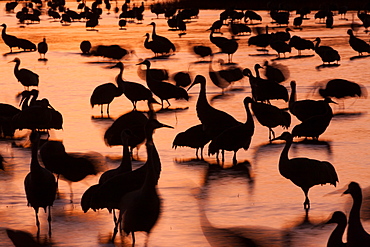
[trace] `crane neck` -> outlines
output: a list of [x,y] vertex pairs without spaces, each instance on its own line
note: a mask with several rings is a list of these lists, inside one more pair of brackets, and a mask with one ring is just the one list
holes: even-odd
[[118,169],[123,172],[127,172],[132,171],[131,156],[129,149],[128,138],[125,138],[123,144],[123,155],[121,163]]
[[39,141],[39,137],[37,137],[37,140],[33,141],[32,140],[31,154],[32,152],[31,158],[30,171],[32,172],[36,172],[42,169],[38,161],[38,151]]
[[14,73],[17,73],[19,71],[20,61],[18,60],[14,62],[16,63],[14,69]]
[[196,106],[197,108],[202,107],[210,107],[210,106],[207,99],[206,94],[206,84],[205,82],[201,82],[200,85],[200,90]]
[[250,110],[249,106],[250,102],[247,102],[245,105],[245,107],[247,115],[247,119],[245,124],[248,129],[253,129],[253,133],[254,131],[254,122],[253,117]]
[[291,135],[286,141],[286,143],[281,153],[279,161],[279,171],[283,177],[289,178],[289,169],[287,169],[290,161],[288,155],[289,150],[293,141],[293,137]]
[[255,78],[260,78],[259,67],[255,66],[255,75],[256,73]]
[[291,86],[291,94],[289,100],[289,107],[290,111],[292,111],[294,103],[295,103],[297,99],[296,92],[296,85],[292,83]]
[[362,194],[361,190],[356,193],[351,193],[352,199],[353,197],[353,204],[350,213],[348,221],[349,226],[350,225],[354,223],[355,223],[358,225],[362,225],[360,221],[360,212],[362,201]]
[[156,34],[156,25],[155,24],[151,25],[153,26],[152,33],[152,40],[153,38],[154,37],[158,36]]
[[347,222],[339,222],[336,227],[331,234],[328,240],[327,246],[342,246],[343,244],[343,236],[345,229],[347,225]]

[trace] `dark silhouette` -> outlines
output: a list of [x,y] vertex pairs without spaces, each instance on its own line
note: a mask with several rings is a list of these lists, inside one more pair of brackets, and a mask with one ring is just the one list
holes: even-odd
[[269,141],[271,142],[273,137],[274,138],[275,138],[275,134],[272,128],[274,128],[280,125],[284,128],[289,128],[291,123],[291,117],[289,113],[275,106],[268,104],[252,101],[251,104],[251,108],[255,116],[260,124],[267,127],[269,130]]
[[266,26],[265,29],[265,33],[263,33],[263,29],[260,27],[256,27],[256,29],[257,35],[255,36],[250,37],[248,40],[248,45],[255,45],[255,46],[263,48],[264,49],[262,50],[267,52],[266,47],[269,46],[272,38],[271,34],[268,33],[268,26]]
[[310,49],[315,50],[315,46],[313,42],[309,40],[301,38],[301,37],[295,35],[290,39],[289,44],[290,46],[294,48],[298,51],[298,56],[302,56],[301,53],[302,50],[308,50]]
[[272,40],[270,43],[270,47],[278,53],[278,58],[280,58],[280,53],[282,53],[284,54],[284,58],[286,57],[285,54],[287,52],[291,53],[291,46],[287,43],[285,41],[279,40]]
[[323,64],[327,63],[329,64],[336,61],[337,65],[340,60],[340,56],[337,50],[336,50],[329,46],[320,46],[321,40],[318,36],[314,41],[316,41],[315,47],[315,51],[320,57],[323,62]]
[[189,86],[192,82],[190,75],[190,73],[185,71],[181,71],[176,73],[172,76],[172,77],[175,82],[175,85],[179,87],[183,87],[184,88]]
[[184,99],[188,101],[189,97],[185,89],[166,82],[160,81],[156,79],[151,76],[150,68],[151,64],[149,60],[144,60],[144,61],[138,64],[138,65],[142,64],[146,65],[147,68],[146,73],[146,81],[149,88],[153,93],[154,94],[160,98],[161,100],[162,110],[164,107],[163,103],[164,99],[168,104],[167,108],[171,105],[168,100],[172,98],[179,99]]
[[204,58],[208,56],[210,56],[214,53],[212,53],[212,49],[210,47],[201,45],[198,45],[193,47],[193,51],[194,53],[202,58]]
[[45,57],[46,52],[47,54],[48,48],[48,44],[46,42],[46,38],[44,37],[42,42],[38,43],[37,49],[40,55],[40,59],[38,60],[48,60]]
[[[209,76],[214,85],[222,89],[222,95],[224,92],[225,88],[226,88],[231,85],[229,84],[232,83],[226,80],[220,75],[219,71],[214,70],[212,65],[213,63],[213,59],[211,59],[211,61],[209,64]],[[211,57],[213,58],[213,54]]]
[[203,129],[208,136],[212,139],[219,135],[225,130],[232,127],[242,124],[226,112],[216,109],[210,105],[207,99],[206,94],[206,81],[205,77],[201,75],[197,75],[192,84],[188,89],[188,92],[195,84],[200,84],[200,90],[196,106],[197,115],[199,119],[203,126]]
[[252,22],[249,24],[253,24],[253,20],[262,21],[262,17],[254,11],[250,10],[247,10],[244,14],[244,21],[247,22],[250,20]]
[[186,131],[178,133],[175,138],[173,142],[172,148],[175,148],[185,146],[193,148],[197,149],[196,150],[196,156],[199,161],[198,151],[200,148],[200,154],[201,160],[204,160],[203,155],[203,149],[206,144],[211,140],[204,131],[203,128],[202,124],[198,124],[187,129]]
[[352,182],[348,185],[348,189],[342,194],[350,194],[353,200],[353,204],[350,212],[348,220],[347,237],[347,246],[350,247],[361,246],[366,247],[370,246],[370,235],[364,229],[361,222],[360,215],[360,211],[362,203],[362,192],[361,188],[357,182]]
[[[147,123],[145,129],[147,140],[146,146],[147,150],[147,161],[145,165],[146,167],[145,178],[140,189],[128,193],[121,197],[120,204],[120,216],[118,222],[122,219],[123,229],[127,235],[131,233],[133,247],[135,244],[135,232],[139,231],[143,231],[147,233],[145,245],[147,245],[150,233],[157,221],[161,212],[161,200],[156,187],[160,177],[161,167],[161,162],[152,138],[153,133],[155,129],[163,127],[171,127],[160,123],[155,119],[150,118]],[[117,233],[117,224],[114,232]],[[112,240],[114,240],[115,235],[113,235]]]
[[25,189],[28,205],[34,208],[36,217],[36,224],[38,229],[37,232],[38,237],[40,233],[40,223],[38,217],[39,208],[43,208],[45,210],[45,214],[48,208],[49,235],[51,237],[51,207],[53,205],[56,195],[57,184],[54,176],[51,172],[44,168],[39,165],[38,158],[38,147],[40,139],[40,135],[37,131],[33,131],[30,136],[30,138],[32,145],[32,157],[30,167],[30,171],[25,178],[24,183]]
[[132,111],[122,115],[113,122],[113,123],[106,131],[104,135],[104,140],[107,146],[123,145],[121,135],[122,131],[126,129],[130,130],[132,134],[128,141],[128,146],[129,144],[131,155],[134,148],[139,148],[141,144],[145,141],[145,134],[144,127],[148,119],[146,115],[141,112],[137,111]]
[[261,78],[259,73],[259,69],[262,68],[259,64],[255,64],[254,69],[255,69],[256,77],[253,76],[250,69],[247,68],[243,70],[243,74],[248,77],[249,77],[249,81],[251,86],[252,94],[252,96],[255,101],[268,102],[268,103],[273,99],[283,99],[286,103],[288,100],[288,92],[286,88],[282,85],[279,84],[274,81],[263,79]]
[[[169,80],[169,74],[167,70],[168,69],[163,69],[151,68],[149,69],[151,77],[159,81]],[[137,73],[139,77],[143,80],[146,80],[146,75],[147,70],[142,68],[141,64],[138,68]],[[144,61],[141,58],[139,61],[140,63]]]
[[13,47],[19,47],[19,39],[15,36],[7,34],[6,31],[7,25],[5,24],[0,25],[3,27],[2,34],[2,38],[4,42],[10,49],[10,53],[14,52],[12,50]]
[[165,53],[170,53],[170,51],[175,52],[176,50],[176,48],[174,44],[168,39],[167,38],[156,34],[156,26],[155,22],[150,22],[152,23],[148,24],[153,26],[152,35],[152,40],[155,42],[159,42],[161,47],[162,45],[168,51]]
[[353,50],[357,51],[359,54],[357,55],[362,56],[363,54],[363,52],[368,52],[366,53],[370,54],[370,45],[365,41],[354,36],[353,32],[350,28],[349,30],[348,28],[347,33],[350,37],[349,39],[349,43]]
[[336,186],[337,181],[339,183],[337,174],[333,165],[326,161],[320,161],[312,159],[306,158],[297,158],[289,159],[288,154],[291,145],[293,141],[293,136],[289,132],[285,132],[281,135],[273,140],[285,140],[286,142],[285,146],[280,156],[279,165],[279,171],[282,176],[286,178],[291,180],[294,184],[301,188],[305,195],[304,209],[308,210],[310,207],[310,202],[308,197],[308,193],[310,188],[316,185],[323,185],[327,183]]
[[20,83],[28,90],[30,86],[34,86],[38,87],[39,81],[39,76],[35,73],[27,69],[21,68],[23,69],[19,69],[20,61],[20,59],[18,58],[13,58],[15,59],[10,62],[15,62],[14,73],[15,76]]
[[84,55],[89,54],[92,46],[90,41],[86,40],[85,40],[81,42],[80,45],[80,49]]
[[337,225],[336,227],[331,234],[329,238],[327,243],[327,247],[347,247],[346,243],[343,243],[343,235],[347,225],[347,220],[346,216],[343,212],[339,211],[336,211],[332,214],[331,218],[324,224],[329,224],[336,223]]
[[311,117],[324,114],[327,112],[328,108],[327,108],[329,103],[336,103],[327,97],[323,100],[301,100],[297,101],[296,90],[296,83],[295,81],[291,81],[290,86],[291,84],[291,94],[289,100],[289,109],[290,113],[296,116],[299,120],[303,122]]
[[264,64],[265,69],[264,74],[267,79],[271,81],[275,81],[275,82],[279,83],[283,82],[289,78],[289,68],[281,64],[278,64],[274,62],[271,64],[268,63],[268,61],[265,61]]
[[148,100],[148,101],[152,99],[153,97],[152,93],[149,89],[142,85],[138,83],[123,80],[122,77],[124,66],[122,62],[119,62],[114,66],[110,68],[118,68],[121,70],[120,71],[116,78],[117,85],[121,85],[122,90],[124,95],[131,101],[133,105],[133,109],[136,110],[137,101]]
[[[222,69],[218,71],[219,76],[225,80],[231,85],[233,83],[242,79],[243,79],[244,76],[242,70],[239,66],[232,65],[228,65],[225,69]],[[223,59],[219,59],[218,61],[221,66],[224,65],[224,61]]]
[[247,119],[245,123],[241,125],[234,126],[227,129],[217,136],[213,138],[209,146],[208,154],[216,154],[218,163],[220,162],[218,156],[221,149],[222,159],[222,164],[224,164],[224,151],[234,151],[233,160],[233,165],[237,164],[236,154],[239,149],[242,148],[247,151],[251,142],[252,137],[254,133],[254,123],[252,115],[249,108],[249,104],[253,102],[253,101],[250,97],[246,97],[243,102],[247,115]]
[[35,240],[33,236],[28,232],[19,230],[15,230],[7,228],[6,231],[7,234],[10,240],[11,240],[15,247],[45,247],[50,245],[48,245],[39,243],[39,242]]
[[117,168],[106,171],[100,176],[99,180],[99,184],[102,184],[111,178],[115,176],[123,173],[132,171],[131,156],[128,142],[130,138],[132,135],[131,131],[128,129],[124,129],[121,133],[121,138],[123,146],[123,152],[122,159],[120,164]]
[[0,103],[0,138],[8,138],[6,137],[12,138],[14,137],[15,129],[12,125],[12,121],[13,117],[21,112],[21,110],[14,106],[8,104],[2,103]]
[[111,83],[107,83],[97,86],[94,90],[90,98],[90,103],[93,108],[96,104],[101,106],[101,118],[103,118],[103,105],[107,103],[107,116],[109,119],[109,106],[112,101],[113,101],[115,97],[120,97],[123,93],[123,83],[117,80],[116,79],[117,87],[115,84]]
[[70,191],[70,201],[72,204],[73,200],[72,182],[78,182],[84,179],[89,175],[97,175],[101,170],[102,156],[99,154],[94,152],[84,153],[67,153],[64,146],[62,142],[58,141],[48,141],[42,145],[40,149],[40,156],[43,163],[46,169],[55,174],[57,174],[57,184],[60,176],[69,183]]
[[215,37],[213,36],[214,30],[211,30],[210,37],[210,41],[217,46],[221,51],[219,52],[228,54],[228,63],[232,63],[232,55],[236,52],[238,48],[238,44],[237,40],[233,37],[230,39],[228,39],[224,37]]

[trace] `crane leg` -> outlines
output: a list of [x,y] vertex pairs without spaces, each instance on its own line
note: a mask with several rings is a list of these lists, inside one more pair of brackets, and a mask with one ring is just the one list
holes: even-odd
[[116,235],[117,235],[119,223],[121,222],[122,218],[122,214],[120,211],[119,217],[117,221],[115,221],[115,225],[113,235],[111,241],[112,242],[114,242]]
[[222,152],[222,167],[224,167],[224,150],[220,151]]
[[107,117],[109,118],[110,117],[109,112],[109,103],[107,106]]
[[103,105],[101,105],[101,118],[103,118]]
[[132,246],[135,246],[135,236],[134,231],[131,232],[132,236]]
[[303,192],[304,190],[305,198],[304,205],[304,209],[309,210],[310,208],[310,202],[308,196],[308,190],[304,189]]
[[49,232],[49,236],[50,238],[52,233],[51,228],[51,206],[48,206],[48,216],[47,221],[48,219]]
[[70,203],[73,203],[73,194],[72,185],[73,184],[69,183],[70,191]]
[[236,152],[237,151],[234,151],[233,160],[233,164],[234,166],[237,165]]
[[203,153],[203,148],[202,146],[200,152],[201,150],[201,160],[204,160]]
[[199,148],[196,148],[196,157],[198,161],[199,159],[198,152]]
[[40,234],[40,224],[38,216],[38,212],[36,211],[35,210],[36,219],[37,233],[38,238]]

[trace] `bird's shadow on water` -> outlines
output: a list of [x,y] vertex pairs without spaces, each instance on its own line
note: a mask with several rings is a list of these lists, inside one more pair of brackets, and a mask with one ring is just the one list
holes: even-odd
[[223,93],[222,94],[218,94],[213,96],[209,99],[210,102],[214,102],[216,100],[223,100],[227,99],[234,96],[232,95],[234,94]]
[[292,58],[293,57],[288,56],[290,57],[278,57],[270,60],[273,61],[286,60],[288,60]]
[[369,55],[359,55],[350,57],[350,60],[354,60],[359,59],[370,57],[370,53]]
[[316,55],[312,54],[310,55],[302,55],[290,56],[291,59],[299,59],[304,58],[313,57]]
[[189,107],[178,107],[174,108],[166,107],[168,108],[163,108],[155,112],[159,114],[164,113],[170,113],[184,111],[189,109]]
[[[112,238],[113,234],[111,231],[110,233],[104,234],[99,234],[98,237],[98,242],[101,246],[110,247],[129,247],[133,246],[131,242],[130,237],[120,235],[120,239],[116,238],[114,242],[112,242]],[[123,234],[124,234],[123,230],[122,233]]]
[[340,64],[322,64],[320,65],[315,67],[317,71],[318,70],[319,70],[323,68],[335,68],[340,66]]
[[269,154],[273,154],[273,152],[278,153],[280,153],[283,147],[284,145],[285,147],[285,142],[266,142],[268,143],[263,143],[259,145],[257,145],[254,149],[253,160],[253,164],[258,164],[259,157],[262,157],[268,153]]
[[[8,238],[16,247],[27,246],[31,247],[34,246],[42,247],[45,246],[51,246],[55,245],[47,235],[38,237],[26,231],[7,228],[4,228],[0,230],[0,237],[2,239],[6,241],[1,241],[1,242],[7,246],[11,246],[5,244],[9,242]],[[1,235],[5,235],[6,233],[8,239],[7,239],[3,239]]]
[[[326,150],[327,153],[330,157],[332,153],[331,142],[331,141],[320,140],[308,139],[300,139],[302,140],[295,141],[294,144],[301,145],[312,145],[310,146],[314,148],[316,147],[320,149],[321,150]],[[298,146],[294,145],[293,147],[293,149]]]
[[4,53],[3,56],[5,57],[9,55],[15,55],[28,52],[35,52],[33,51],[14,51],[12,52]]
[[192,62],[192,64],[207,64],[211,63],[211,61],[205,60],[202,60],[198,61]]
[[264,53],[258,53],[256,54],[249,54],[249,56],[254,56],[269,57],[274,56],[275,58],[276,54]]

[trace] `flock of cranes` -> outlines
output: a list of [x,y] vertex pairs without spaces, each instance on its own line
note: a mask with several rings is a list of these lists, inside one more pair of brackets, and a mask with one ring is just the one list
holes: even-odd
[[[186,146],[196,149],[196,158],[204,160],[203,149],[209,142],[208,155],[216,155],[217,164],[223,167],[225,163],[225,151],[233,151],[232,164],[238,165],[237,152],[241,149],[248,150],[251,144],[257,122],[269,130],[269,142],[286,141],[278,165],[280,174],[303,190],[305,198],[304,209],[308,211],[311,206],[308,193],[313,186],[327,184],[336,186],[339,180],[337,172],[331,163],[308,158],[288,158],[288,152],[295,137],[311,138],[317,141],[329,126],[334,114],[329,103],[335,103],[332,98],[361,97],[366,95],[364,88],[358,84],[344,79],[335,79],[328,82],[317,91],[324,100],[297,100],[296,81],[290,81],[290,96],[287,88],[282,83],[288,79],[280,69],[267,61],[262,65],[256,63],[253,69],[233,67],[233,73],[239,73],[239,78],[248,77],[251,93],[238,103],[244,107],[247,116],[245,122],[240,122],[230,114],[211,105],[207,97],[207,80],[223,89],[238,80],[228,79],[224,71],[214,71],[212,67],[213,52],[211,47],[200,45],[193,47],[195,53],[202,58],[211,57],[209,73],[210,80],[199,74],[193,80],[183,84],[175,85],[166,81],[164,73],[152,68],[151,59],[145,59],[135,65],[146,66],[145,75],[146,86],[123,78],[124,63],[115,61],[115,65],[110,67],[119,69],[115,83],[102,84],[93,89],[90,99],[91,106],[99,105],[101,116],[104,120],[103,105],[107,105],[106,116],[110,118],[109,106],[114,99],[123,95],[132,103],[132,110],[116,119],[103,135],[108,146],[122,145],[122,161],[117,168],[103,172],[98,183],[88,188],[81,198],[81,207],[83,211],[106,209],[113,214],[114,228],[112,242],[120,230],[132,235],[132,244],[135,245],[135,232],[144,231],[149,236],[160,215],[162,208],[162,202],[157,190],[157,186],[162,168],[160,157],[153,140],[154,130],[163,127],[174,128],[158,121],[153,105],[160,104],[161,110],[170,109],[170,99],[180,99],[189,100],[189,90],[199,85],[199,93],[196,104],[196,113],[200,123],[178,134],[173,141],[173,147]],[[24,68],[20,69],[21,58],[13,58],[15,78],[25,87],[22,93],[21,109],[13,110],[11,116],[1,115],[3,133],[6,125],[11,125],[16,130],[29,129],[32,148],[30,172],[25,178],[24,183],[28,204],[35,209],[38,236],[40,232],[40,223],[38,217],[39,207],[48,210],[49,234],[51,236],[51,208],[57,196],[58,181],[53,174],[64,177],[70,183],[80,181],[89,175],[95,175],[102,172],[99,155],[78,155],[66,152],[62,142],[47,140],[45,144],[40,144],[41,131],[53,129],[62,129],[63,121],[62,114],[54,109],[46,99],[38,100],[38,90],[29,88],[39,86],[39,77],[36,73]],[[298,50],[299,56],[302,50],[311,49],[320,56],[323,63],[338,63],[341,59],[338,51],[328,46],[321,46],[319,37],[314,42],[290,35],[291,29],[270,34],[266,25],[265,32],[249,38],[248,45],[254,45],[265,49],[269,46],[277,52],[279,58],[293,47]],[[359,214],[361,203],[361,189],[356,182],[352,182],[345,193],[353,196],[353,205],[347,222],[342,212],[335,212],[328,223],[338,223],[339,237],[343,235],[343,230],[348,224],[347,237],[347,246],[369,246],[370,238],[361,225]],[[152,34],[146,33],[142,46],[154,53],[153,59],[163,58],[170,59],[178,51],[175,44],[165,37],[157,35],[155,22],[151,22]],[[210,29],[209,42],[219,48],[221,53],[227,54],[228,64],[234,64],[233,55],[239,48],[240,41],[233,36],[229,39],[221,36],[215,36],[224,23],[222,19],[220,28],[214,23]],[[362,57],[364,52],[370,53],[370,46],[364,41],[354,36],[352,29],[348,29],[349,45]],[[14,46],[27,50],[23,44],[28,42],[6,33],[7,24],[2,24],[2,38],[12,54]],[[145,142],[147,159],[144,165],[137,169],[132,169],[133,149]],[[276,138],[273,128],[280,126],[287,129],[291,126],[293,116],[302,122],[294,126],[291,132],[285,132]],[[41,59],[45,60],[45,54],[49,51],[45,38],[36,46]],[[138,101],[146,101],[149,109],[147,115],[137,110]],[[328,247],[343,243],[334,232],[328,242]],[[272,18],[280,24],[285,24],[285,16],[278,13],[272,13]],[[80,47],[84,54],[90,54],[91,44],[84,41]],[[273,104],[277,100],[288,104],[287,109],[281,109]],[[216,85],[214,76],[227,82],[226,86]],[[246,246],[255,246],[254,240],[248,240]],[[265,79],[260,72],[261,68],[266,70]],[[248,19],[260,20],[249,13]],[[10,106],[0,105],[0,109],[5,112],[5,108]],[[40,155],[43,166],[38,162],[38,151]],[[118,218],[114,210],[119,210]],[[71,187],[71,203],[73,198]]]

